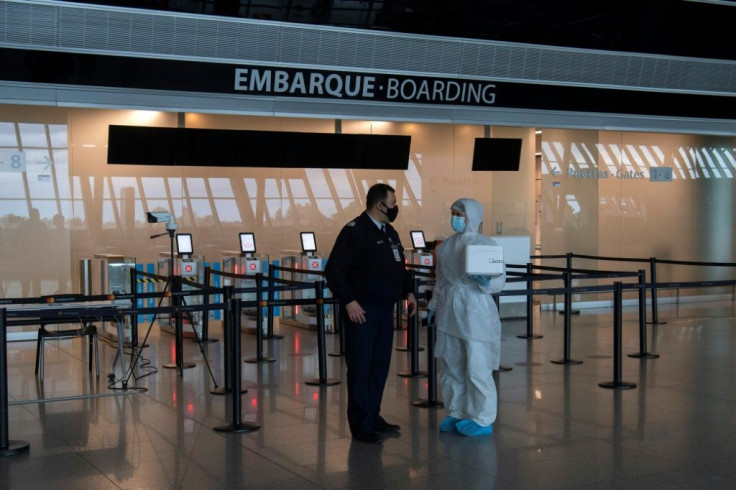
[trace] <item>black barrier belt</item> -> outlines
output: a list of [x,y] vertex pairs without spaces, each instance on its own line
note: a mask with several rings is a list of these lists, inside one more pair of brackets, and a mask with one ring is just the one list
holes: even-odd
[[596,260],[611,261],[630,262],[634,262],[649,263],[651,259],[627,258],[609,257],[603,256],[599,256],[581,255],[572,253],[570,257],[576,258]]
[[678,261],[662,259],[658,259],[654,259],[657,263],[662,264],[684,265],[697,266],[705,266],[728,267],[736,267],[736,263],[728,263],[706,262],[682,261]]
[[[729,267],[736,267],[736,263],[712,262],[686,261],[671,260],[667,259],[648,258],[644,259],[640,258],[596,256],[576,254],[572,253],[571,257],[575,258],[595,260],[612,261],[629,262],[650,263],[653,259],[656,263],[676,265],[702,266]],[[533,255],[529,257],[532,259],[538,258],[542,259],[549,258],[566,258],[566,255]]]
[[410,269],[424,269],[432,271],[432,270],[436,270],[436,266],[430,266],[418,264],[405,264],[406,267]]
[[508,274],[505,282],[526,282],[530,280],[532,281],[555,280],[564,280],[564,277],[562,275],[542,274],[532,274],[512,273],[513,277],[508,277]]
[[280,266],[270,266],[270,269],[286,272],[289,272],[310,275],[315,275],[324,276],[326,272],[322,271],[314,271],[306,269],[289,268]]
[[[601,285],[599,286],[590,286],[566,288],[548,288],[502,291],[494,294],[494,296],[511,296],[542,295],[546,294],[551,295],[560,295],[568,293],[574,294],[583,293],[587,293],[608,292],[613,291],[613,285]],[[719,280],[717,281],[700,281],[684,282],[658,283],[657,287],[661,288],[710,287],[714,287],[728,285],[736,285],[736,280]],[[649,289],[654,285],[650,283],[632,283],[628,284],[622,284],[623,289],[637,290],[640,289]]]
[[[278,278],[268,275],[262,275],[261,280],[268,282],[275,282],[288,284],[284,286],[278,286],[271,288],[275,292],[290,291],[308,289],[314,289],[314,283],[284,279],[285,278]],[[227,273],[227,272],[217,271],[210,269],[210,274],[216,274],[238,279],[251,280],[256,280],[257,275]],[[258,293],[260,289],[256,286],[249,286],[251,287],[233,288],[233,294],[252,293]],[[287,269],[272,265],[271,269],[282,270]],[[305,271],[302,269],[292,269],[298,271]],[[262,287],[260,291],[266,291]],[[197,292],[198,295],[203,293]]]

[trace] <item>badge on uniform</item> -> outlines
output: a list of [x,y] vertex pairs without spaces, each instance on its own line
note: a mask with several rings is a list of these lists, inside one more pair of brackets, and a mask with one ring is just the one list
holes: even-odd
[[394,255],[395,261],[400,262],[401,262],[401,259],[399,251],[397,246],[393,244],[392,249]]

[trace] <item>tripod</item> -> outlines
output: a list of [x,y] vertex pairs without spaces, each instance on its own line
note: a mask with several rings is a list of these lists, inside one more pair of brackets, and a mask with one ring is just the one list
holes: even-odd
[[[174,242],[177,225],[173,215],[166,213],[149,213],[149,222],[156,222],[167,221],[166,232],[153,235],[149,238],[154,239],[166,235],[170,238],[169,274],[163,290],[164,294],[168,289],[171,294],[171,306],[177,311],[169,317],[175,322],[175,358],[173,363],[164,364],[163,368],[177,369],[179,376],[183,376],[183,369],[192,368],[196,365],[192,363],[183,364],[183,328],[181,306],[187,306],[182,294],[182,276],[175,275]],[[217,389],[217,383],[215,379],[194,322],[191,312],[187,312],[195,338],[214,385]],[[156,322],[159,313],[157,312],[151,321],[143,341],[140,346],[136,355],[130,366],[130,372],[126,380],[132,375],[133,368],[141,357],[143,349],[150,334],[152,326]],[[160,307],[163,300],[163,295],[159,300],[157,307]]]

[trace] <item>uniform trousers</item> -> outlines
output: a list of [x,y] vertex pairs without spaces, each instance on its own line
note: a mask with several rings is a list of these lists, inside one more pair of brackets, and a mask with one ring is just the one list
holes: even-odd
[[379,420],[381,403],[390,363],[393,344],[393,320],[394,304],[383,306],[361,305],[365,311],[366,321],[361,324],[353,323],[344,315],[345,355],[347,367],[348,399],[347,417],[352,435],[373,432]]

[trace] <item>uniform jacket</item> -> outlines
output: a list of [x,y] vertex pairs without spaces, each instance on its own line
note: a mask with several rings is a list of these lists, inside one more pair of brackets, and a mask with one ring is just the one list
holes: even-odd
[[[343,227],[336,240],[326,265],[325,272],[328,285],[333,294],[344,304],[357,300],[360,305],[387,306],[392,305],[411,291],[411,277],[405,266],[404,250],[396,231],[390,224],[386,225],[387,231],[384,235],[365,211],[362,214]],[[400,260],[397,261],[393,250],[395,246]]]

